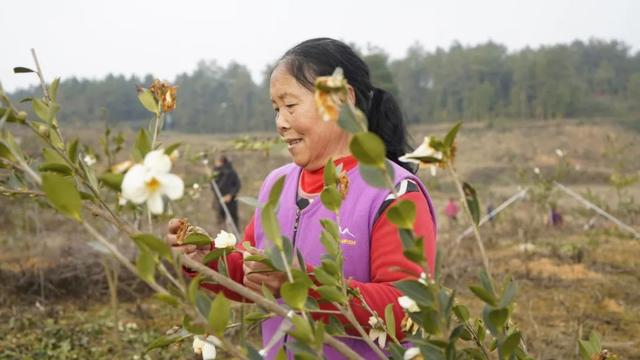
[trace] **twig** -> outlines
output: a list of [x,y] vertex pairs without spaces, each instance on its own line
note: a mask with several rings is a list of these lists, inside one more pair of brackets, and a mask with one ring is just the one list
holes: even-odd
[[43,73],[41,68],[34,48],[32,48],[31,51],[32,56],[35,63],[37,72],[43,92],[44,96],[50,101],[52,100],[46,87],[46,82],[45,82]]

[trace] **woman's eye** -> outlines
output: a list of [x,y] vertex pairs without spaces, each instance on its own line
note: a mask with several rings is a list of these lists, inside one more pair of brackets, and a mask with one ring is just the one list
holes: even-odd
[[273,109],[276,114],[279,112],[279,108],[275,108]]
[[290,109],[297,105],[298,104],[286,104],[286,106],[289,110]]

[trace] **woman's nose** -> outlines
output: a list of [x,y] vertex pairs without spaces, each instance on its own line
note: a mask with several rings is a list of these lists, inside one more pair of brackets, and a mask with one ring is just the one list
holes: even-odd
[[277,130],[280,132],[284,132],[290,128],[290,121],[289,117],[286,113],[285,111],[281,111],[276,114],[276,119],[275,119]]

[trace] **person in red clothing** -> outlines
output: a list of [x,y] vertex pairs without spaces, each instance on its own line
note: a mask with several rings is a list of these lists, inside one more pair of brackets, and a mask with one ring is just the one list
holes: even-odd
[[[386,214],[393,204],[401,200],[414,202],[416,209],[415,233],[423,238],[425,255],[432,273],[434,269],[436,233],[434,213],[424,187],[414,175],[410,165],[399,161],[399,157],[410,151],[400,108],[391,94],[372,85],[368,65],[347,45],[334,39],[320,38],[306,41],[289,50],[279,61],[271,74],[270,93],[278,133],[287,144],[294,164],[300,169],[294,203],[280,202],[280,208],[292,206],[301,211],[319,201],[319,195],[323,188],[323,167],[330,158],[347,173],[357,168],[359,163],[349,152],[350,134],[339,127],[336,122],[323,120],[317,109],[314,97],[314,81],[316,77],[331,75],[336,67],[341,67],[349,84],[349,101],[367,114],[369,130],[379,135],[386,145],[388,159],[396,163],[407,176],[396,183],[397,197],[386,190],[378,204],[358,204],[373,214],[367,238],[357,240],[368,242],[368,257],[366,280],[351,280],[348,285],[359,290],[368,306],[379,314],[384,314],[387,304],[394,304],[393,310],[397,319],[402,319],[403,311],[397,300],[403,294],[393,286],[393,282],[422,274],[422,269],[404,257],[398,229],[386,218]],[[264,273],[265,266],[259,263],[243,261],[243,251],[239,246],[238,251],[227,255],[229,277],[261,294],[263,285],[278,297],[280,286],[286,282],[286,275],[275,271]],[[180,246],[176,240],[178,219],[169,222],[167,240],[175,249],[195,259],[201,259],[211,247]],[[244,240],[256,247],[261,235],[255,216],[245,228]],[[358,300],[354,299],[351,304],[358,322],[367,328],[370,314]],[[237,294],[218,286],[204,284],[212,291],[222,291],[231,299],[242,300]],[[297,241],[319,241],[319,234],[304,233]],[[341,231],[348,232],[350,227],[341,225]],[[217,270],[217,263],[213,262],[207,265]],[[398,320],[396,334],[402,334]],[[307,262],[309,272],[313,273],[313,266]],[[316,318],[326,318],[331,315],[324,314]],[[351,260],[345,256],[345,264]]]

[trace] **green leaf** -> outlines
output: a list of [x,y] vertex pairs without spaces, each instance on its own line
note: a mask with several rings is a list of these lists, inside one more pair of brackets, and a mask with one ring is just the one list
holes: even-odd
[[500,309],[495,309],[488,312],[488,321],[495,329],[499,334],[503,332],[503,328],[508,318],[509,310],[505,308],[498,308]]
[[279,249],[282,249],[282,238],[280,230],[279,225],[275,212],[275,205],[269,201],[263,208],[261,212],[261,220],[263,229],[267,238],[272,241],[275,246]]
[[72,180],[55,173],[44,173],[42,176],[42,188],[46,196],[52,205],[60,212],[80,222],[82,221],[81,216],[81,197]]
[[191,318],[189,316],[185,315],[183,318],[182,325],[186,330],[192,334],[198,335],[202,335],[205,334],[205,330],[203,326],[199,324],[195,324]]
[[417,281],[413,280],[402,280],[394,283],[394,287],[398,288],[400,290],[407,296],[414,300],[418,304],[423,306],[427,306],[433,304],[435,300],[432,293],[421,283]]
[[184,340],[192,336],[190,332],[185,329],[181,329],[176,332],[168,335],[164,335],[157,338],[152,341],[146,348],[143,353],[144,355],[153,350],[159,348],[164,348],[171,344],[179,342]]
[[494,289],[493,283],[486,270],[482,269],[479,273],[479,277],[482,287],[488,292],[495,298],[496,296],[495,287]]
[[67,155],[69,158],[69,160],[75,164],[77,162],[78,156],[78,151],[79,139],[75,138],[70,144],[67,150]]
[[451,148],[455,140],[457,134],[463,122],[459,122],[453,126],[446,135],[444,139],[444,144],[446,148]]
[[592,331],[590,332],[589,341],[592,345],[596,351],[600,352],[602,348],[601,342],[599,334],[596,331]]
[[147,282],[154,282],[155,267],[156,263],[154,256],[150,252],[143,250],[139,252],[137,257],[136,266],[137,270],[140,277]]
[[14,67],[13,70],[15,74],[22,73],[35,73],[35,71],[29,68],[23,67]]
[[396,337],[396,328],[395,319],[393,311],[393,307],[394,305],[395,304],[391,303],[385,307],[385,322],[388,332],[392,337]]
[[193,303],[195,303],[196,295],[198,291],[200,284],[201,279],[202,281],[202,276],[203,275],[199,274],[192,279],[191,280],[188,287],[187,292],[188,299]]
[[274,210],[275,208],[276,203],[277,204],[281,194],[286,176],[287,175],[283,175],[275,182],[270,190],[268,199],[268,203],[274,206]]
[[344,335],[346,332],[344,326],[336,317],[330,315],[329,319],[328,324],[326,329],[328,333],[335,336],[338,335]]
[[501,358],[508,358],[518,346],[520,342],[521,336],[520,332],[516,332],[511,334],[503,341],[501,345],[498,346],[499,353]]
[[496,306],[496,301],[495,297],[482,287],[475,285],[473,285],[468,288],[476,295],[476,296],[485,302],[493,306]]
[[499,305],[501,307],[506,307],[510,305],[512,301],[515,297],[517,293],[517,284],[515,280],[511,277],[510,277],[501,297]]
[[212,243],[212,239],[208,236],[205,234],[196,232],[192,232],[187,236],[183,242],[183,245],[209,245]]
[[579,340],[578,342],[579,344],[579,348],[580,354],[583,360],[591,360],[593,355],[599,354],[600,350],[595,348],[594,348],[592,344],[588,341],[583,340]]
[[336,302],[340,304],[344,304],[347,300],[346,296],[340,291],[336,287],[328,286],[323,285],[317,288],[316,290],[320,295],[322,299],[333,302]]
[[208,316],[208,321],[210,326],[214,332],[215,335],[220,336],[224,336],[224,332],[228,323],[230,315],[231,309],[230,310],[231,305],[224,295],[223,292],[219,292],[211,304],[210,310]]
[[41,172],[46,172],[48,171],[57,173],[63,175],[71,175],[73,171],[69,166],[63,163],[54,163],[47,162],[43,163],[38,166],[38,170]]
[[312,336],[313,332],[311,327],[309,323],[305,319],[298,315],[295,315],[291,320],[294,325],[294,329],[290,331],[291,335],[300,340],[307,342],[312,342]]
[[51,123],[52,115],[51,117],[51,112],[49,106],[45,104],[42,100],[35,98],[34,98],[32,102],[32,107],[35,114],[43,121],[47,123]]
[[138,98],[141,104],[149,111],[155,114],[159,114],[160,110],[160,106],[159,106],[150,90],[146,89],[140,89],[138,92]]
[[[380,168],[364,164],[359,164],[358,167],[361,176],[365,181],[369,185],[376,188],[388,189],[388,185],[384,176],[384,172]],[[389,161],[385,161],[386,172],[388,173],[390,178],[394,179],[394,171],[392,166]]]
[[179,304],[179,302],[177,298],[167,293],[155,293],[152,297],[162,302],[171,306],[171,307],[178,308]]
[[142,245],[143,246],[165,258],[171,260],[172,258],[172,253],[170,248],[168,244],[152,234],[148,233],[139,233],[131,236],[131,237],[138,246]]
[[302,284],[298,283],[291,283],[287,282],[280,287],[280,293],[283,299],[287,305],[296,310],[302,310],[305,304],[308,292],[308,287]]
[[106,186],[111,189],[117,192],[121,192],[121,185],[124,178],[124,174],[116,173],[106,173],[99,176],[99,180]]
[[9,148],[6,146],[4,142],[0,140],[0,158],[2,158],[6,159],[10,161],[14,161],[15,159]]
[[60,81],[60,78],[55,78],[52,82],[49,87],[49,96],[51,99],[51,100],[55,102],[57,98],[57,94]]
[[320,267],[315,267],[313,273],[315,277],[318,282],[324,285],[333,286],[337,286],[338,284],[338,279]]
[[205,256],[202,261],[203,264],[207,264],[213,261],[217,260],[224,255],[226,255],[225,256],[234,251],[234,249],[232,248],[217,248],[205,255]]
[[329,210],[333,212],[337,212],[340,208],[342,201],[341,195],[340,194],[335,187],[325,187],[321,193],[320,198],[323,205]]
[[480,216],[479,203],[475,189],[469,184],[465,182],[463,185],[463,190],[465,195],[465,199],[473,220],[475,224],[479,224]]
[[354,135],[349,145],[351,152],[357,160],[361,163],[374,166],[382,169],[384,166],[386,157],[386,151],[384,143],[379,136],[371,132],[362,132]]
[[151,143],[150,136],[146,129],[141,128],[138,133],[134,145],[134,156],[138,161],[142,161],[147,153],[151,150]]
[[399,228],[406,229],[413,229],[413,225],[415,220],[416,213],[416,209],[415,205],[412,201],[406,200],[400,200],[392,207],[388,210],[387,217],[389,220]]
[[170,145],[165,149],[164,153],[169,156],[178,148],[182,145],[182,142],[177,142]]
[[358,123],[353,113],[348,109],[342,106],[338,120],[338,124],[341,128],[350,133],[357,133],[363,130]]
[[466,322],[469,320],[469,316],[470,316],[468,308],[464,305],[460,304],[453,306],[453,311],[457,318],[462,322]]
[[338,177],[336,168],[332,158],[330,158],[327,162],[324,169],[323,174],[324,186],[327,187],[335,187],[338,181]]

